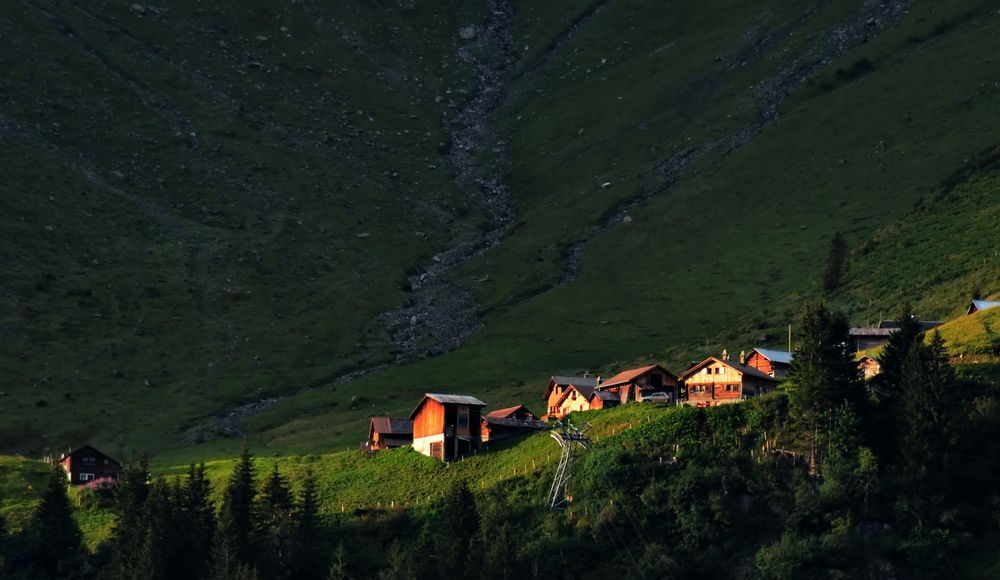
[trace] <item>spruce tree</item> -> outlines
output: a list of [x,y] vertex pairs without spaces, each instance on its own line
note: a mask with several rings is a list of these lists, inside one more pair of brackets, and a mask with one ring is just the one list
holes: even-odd
[[78,564],[81,551],[82,534],[74,519],[67,492],[67,481],[65,472],[60,465],[54,465],[50,472],[45,492],[29,525],[31,538],[34,544],[33,552],[36,565],[50,577],[62,577],[71,575],[70,571]]
[[144,516],[146,545],[143,553],[149,560],[140,567],[148,571],[147,577],[153,579],[161,579],[177,577],[180,560],[188,556],[179,550],[179,528],[175,503],[176,487],[172,489],[162,477],[152,483],[146,505]]
[[840,287],[847,253],[846,247],[846,243],[842,234],[838,232],[832,237],[825,270],[823,276],[823,288],[828,292],[832,292],[836,290]]
[[179,539],[179,549],[184,555],[180,563],[179,576],[187,578],[200,578],[206,575],[210,561],[212,541],[215,530],[215,514],[211,499],[211,485],[206,476],[204,463],[197,467],[192,464],[189,469],[187,479],[178,494],[178,512],[179,526],[184,532]]
[[443,575],[454,577],[464,577],[472,572],[479,557],[478,533],[479,529],[479,516],[474,497],[463,479],[454,483],[445,494],[438,517],[432,523],[437,533],[435,539],[435,555],[438,559],[439,572]]
[[923,332],[910,304],[906,303],[901,308],[897,315],[895,321],[898,328],[891,333],[879,359],[882,372],[876,377],[875,384],[880,393],[890,402],[897,400],[900,393],[904,361],[909,353],[912,345],[923,340]]
[[0,513],[0,578],[4,575],[6,568],[8,549],[8,534],[6,526],[6,521],[3,515]]
[[807,306],[801,320],[801,337],[787,378],[792,414],[809,444],[809,462],[814,474],[827,448],[839,443],[831,440],[835,421],[835,411],[845,403],[857,411],[864,401],[863,383],[850,349],[849,328],[845,315],[831,311],[823,304]]
[[288,485],[275,464],[270,475],[263,485],[256,504],[255,524],[256,544],[258,548],[258,560],[262,574],[268,578],[276,578],[287,577],[290,572],[289,554],[294,535],[293,514],[294,500]]
[[319,505],[317,494],[316,482],[312,471],[307,471],[294,512],[294,534],[290,559],[293,572],[293,577],[307,579],[322,578],[324,574],[325,560],[321,555],[322,551],[322,528],[318,513]]
[[948,359],[947,352],[939,333],[934,332],[926,345],[919,342],[913,344],[904,362],[901,382],[903,431],[901,442],[901,452],[903,472],[916,490],[932,494],[944,491],[951,469],[951,458],[959,437],[960,425],[960,416],[954,403],[956,380]]
[[255,480],[253,458],[248,446],[244,443],[237,463],[225,489],[213,551],[215,560],[214,567],[215,574],[234,574],[241,565],[249,565],[253,563],[254,551],[253,547],[254,529],[253,525]]
[[146,548],[148,527],[145,520],[146,503],[149,493],[149,467],[144,454],[139,461],[127,463],[121,473],[116,492],[116,520],[110,541],[110,569],[106,571],[109,576],[122,579],[141,578],[147,571],[148,552]]

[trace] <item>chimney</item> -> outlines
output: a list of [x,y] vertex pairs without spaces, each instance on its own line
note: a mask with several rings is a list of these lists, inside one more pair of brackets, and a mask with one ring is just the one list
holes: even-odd
[[602,382],[602,377],[598,375],[596,378],[596,382],[599,386]]
[[729,361],[729,357],[727,349],[723,349],[721,355],[721,359],[725,361]]
[[742,366],[746,364],[746,353],[745,351],[741,351],[740,355],[739,362]]

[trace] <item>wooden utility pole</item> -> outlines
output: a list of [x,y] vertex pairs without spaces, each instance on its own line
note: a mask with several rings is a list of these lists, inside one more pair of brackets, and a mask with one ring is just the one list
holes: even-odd
[[792,326],[790,323],[788,326],[788,352],[791,353],[792,351]]

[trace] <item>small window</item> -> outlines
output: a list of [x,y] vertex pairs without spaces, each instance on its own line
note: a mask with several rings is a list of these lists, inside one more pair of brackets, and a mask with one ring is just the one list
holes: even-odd
[[467,427],[469,422],[468,414],[462,413],[458,415],[458,423],[459,427]]
[[89,481],[94,479],[94,477],[95,477],[93,473],[80,473],[79,476],[79,480],[82,481]]

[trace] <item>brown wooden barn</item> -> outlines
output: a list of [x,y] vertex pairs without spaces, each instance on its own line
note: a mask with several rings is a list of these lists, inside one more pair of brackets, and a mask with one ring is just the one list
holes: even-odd
[[408,419],[385,417],[372,417],[370,421],[369,436],[365,448],[370,451],[407,446],[413,443],[413,421]]
[[59,461],[60,464],[66,472],[70,484],[75,485],[85,484],[100,479],[108,479],[117,480],[121,469],[119,462],[89,445],[85,445],[62,456]]
[[462,395],[427,393],[409,416],[413,423],[413,447],[420,453],[446,461],[454,459],[481,447],[481,410],[486,404],[474,397]]
[[679,375],[679,380],[683,382],[685,393],[684,403],[701,407],[738,402],[770,391],[777,385],[777,380],[759,370],[722,358],[710,357]]
[[612,392],[618,394],[622,404],[632,402],[641,401],[643,396],[658,392],[663,392],[668,394],[672,400],[677,400],[677,392],[678,382],[677,377],[659,365],[655,364],[623,371],[601,382],[597,388],[602,391]]
[[557,404],[562,397],[563,393],[571,386],[575,386],[592,389],[601,383],[600,377],[577,376],[551,376],[542,397],[547,401],[547,406],[546,417],[555,416]]
[[493,411],[483,416],[481,424],[481,438],[483,442],[507,438],[535,431],[550,429],[549,425],[542,421],[522,404],[512,407]]
[[605,409],[619,406],[621,402],[621,398],[617,393],[610,391],[594,390],[589,400],[590,410],[596,410]]
[[861,371],[865,380],[869,380],[875,376],[881,373],[881,368],[880,361],[873,357],[866,355],[857,360],[858,367]]
[[780,380],[784,378],[790,368],[792,359],[792,353],[785,351],[758,348],[754,348],[745,359],[744,365],[754,368],[776,379]]

